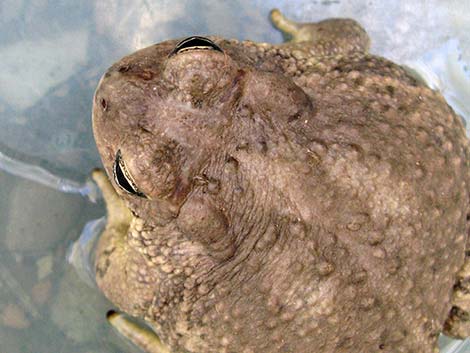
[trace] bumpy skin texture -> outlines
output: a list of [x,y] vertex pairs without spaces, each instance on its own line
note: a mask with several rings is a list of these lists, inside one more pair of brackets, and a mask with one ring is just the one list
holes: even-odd
[[[361,29],[357,42],[343,41],[340,33],[358,32],[358,24],[336,23],[338,42],[331,46],[333,35],[278,46],[210,37],[222,50],[194,49],[171,54],[178,41],[171,40],[141,50],[115,63],[104,76],[94,97],[93,122],[97,145],[105,168],[115,188],[131,210],[134,218],[106,235],[99,244],[97,256],[97,281],[102,290],[121,310],[146,319],[172,352],[322,352],[326,353],[375,352],[437,352],[437,339],[449,314],[455,278],[464,263],[469,205],[469,148],[462,123],[438,92],[433,92],[390,61],[365,53],[369,40]],[[119,150],[127,178],[141,196],[125,192],[116,182],[112,170]]]

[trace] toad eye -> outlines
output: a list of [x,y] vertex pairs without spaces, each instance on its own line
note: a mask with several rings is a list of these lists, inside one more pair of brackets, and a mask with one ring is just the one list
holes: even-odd
[[128,171],[121,154],[119,149],[116,155],[114,164],[113,169],[113,173],[114,179],[117,185],[126,192],[136,196],[143,197],[147,196],[139,190],[136,185],[132,177]]
[[219,51],[220,52],[224,52],[219,46],[209,39],[204,37],[198,36],[192,36],[180,41],[172,51],[169,56],[171,56],[181,52],[191,50],[198,49],[202,50],[206,49]]

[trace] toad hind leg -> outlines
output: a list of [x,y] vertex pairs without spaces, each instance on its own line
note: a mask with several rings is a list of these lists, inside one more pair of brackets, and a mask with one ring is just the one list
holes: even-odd
[[307,52],[313,56],[317,55],[322,56],[343,54],[347,54],[353,52],[367,52],[369,48],[370,40],[364,29],[355,21],[351,19],[333,18],[314,23],[299,23],[288,19],[277,9],[273,9],[269,15],[274,26],[291,39],[285,45],[292,47],[292,49],[296,49]]
[[[143,258],[128,246],[127,235],[133,219],[133,215],[111,185],[105,173],[101,170],[95,170],[91,175],[101,189],[107,210],[107,222],[106,227],[100,237],[96,253],[96,280],[98,285],[108,298],[125,311],[136,316],[142,316],[144,306],[139,300],[147,298],[153,294],[152,288],[133,287],[133,281],[129,282],[127,276],[134,263],[138,269],[146,265],[141,262]],[[120,333],[131,341],[137,346],[149,353],[171,353],[168,349],[160,340],[157,335],[146,328],[130,320],[121,314],[110,312],[107,319]]]
[[110,312],[108,315],[108,320],[113,327],[121,334],[146,352],[151,353],[171,353],[154,332],[126,318],[125,315],[115,312]]

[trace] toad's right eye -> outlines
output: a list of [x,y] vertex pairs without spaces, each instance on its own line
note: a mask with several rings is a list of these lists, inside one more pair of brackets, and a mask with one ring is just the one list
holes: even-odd
[[199,36],[193,36],[185,39],[179,42],[170,54],[170,56],[186,51],[193,50],[204,50],[206,49],[218,51],[223,53],[223,50],[215,43],[211,40],[207,38]]
[[143,197],[147,196],[139,190],[136,185],[125,164],[120,150],[119,149],[116,155],[114,164],[113,169],[113,173],[114,179],[116,183],[120,188],[126,192],[136,196]]

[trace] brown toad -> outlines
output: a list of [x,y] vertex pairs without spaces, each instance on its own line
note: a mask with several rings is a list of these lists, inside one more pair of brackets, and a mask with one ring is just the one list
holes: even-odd
[[93,120],[96,142],[111,183],[101,173],[94,173],[108,202],[109,222],[97,248],[96,277],[100,289],[123,311],[146,320],[163,342],[117,315],[110,316],[116,325],[148,352],[326,352],[437,352],[437,337],[441,330],[458,337],[470,334],[469,259],[466,255],[469,206],[469,146],[461,120],[440,96],[394,63],[367,53],[369,38],[363,29],[353,20],[334,19],[312,24],[297,24],[287,20],[276,10],[271,13],[274,24],[294,39],[282,45],[199,37],[167,41],[136,52],[113,65],[102,78],[94,98]]

